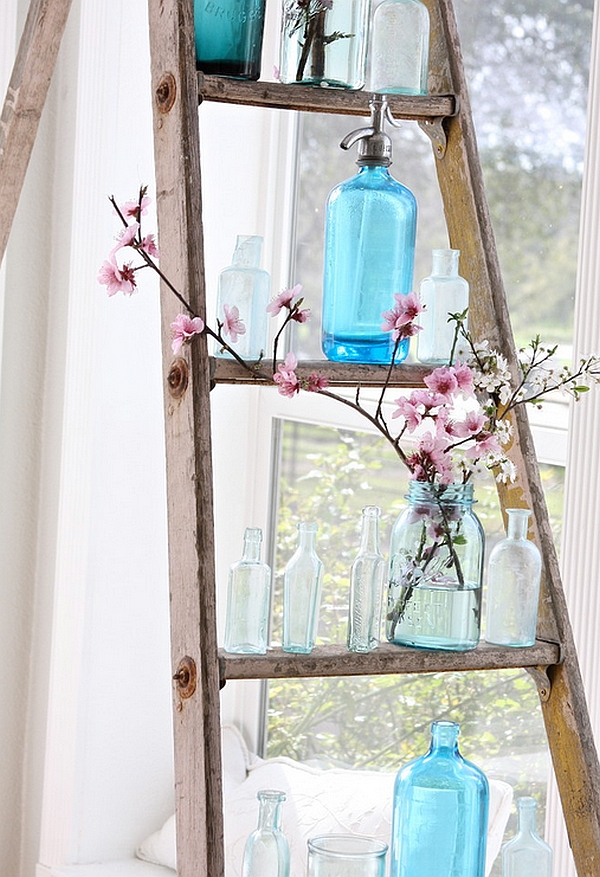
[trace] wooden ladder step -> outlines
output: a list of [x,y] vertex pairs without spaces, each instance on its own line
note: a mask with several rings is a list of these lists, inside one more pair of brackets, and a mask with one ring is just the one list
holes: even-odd
[[[385,382],[390,368],[385,365],[370,365],[346,363],[336,363],[323,360],[301,361],[296,370],[298,377],[305,378],[315,372],[327,378],[331,386],[368,386],[381,387]],[[266,378],[249,370],[233,359],[217,357],[210,357],[210,373],[211,381],[216,384],[253,384],[268,383],[273,372],[271,360],[264,360],[257,368]],[[424,377],[431,372],[433,366],[409,363],[394,366],[388,385],[393,388],[422,386]]]

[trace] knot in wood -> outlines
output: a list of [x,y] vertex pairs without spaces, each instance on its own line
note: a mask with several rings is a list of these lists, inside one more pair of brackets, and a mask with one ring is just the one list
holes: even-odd
[[158,108],[161,113],[166,114],[171,110],[175,102],[177,91],[176,81],[174,76],[168,72],[163,75],[156,89],[155,94]]
[[187,362],[182,358],[177,358],[172,364],[167,377],[167,382],[170,395],[175,398],[180,398],[187,391],[189,372]]

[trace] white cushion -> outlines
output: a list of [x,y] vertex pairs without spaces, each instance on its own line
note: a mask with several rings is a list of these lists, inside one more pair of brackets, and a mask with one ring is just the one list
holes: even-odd
[[[232,729],[224,729],[224,818],[226,861],[226,877],[240,877],[244,845],[249,834],[256,828],[258,811],[257,792],[262,789],[279,789],[286,793],[287,799],[282,808],[282,827],[290,845],[291,875],[301,875],[305,872],[306,842],[309,837],[329,832],[365,835],[390,843],[393,791],[395,773],[338,769],[323,770],[305,765],[284,757],[266,760],[251,758],[239,733]],[[512,789],[508,784],[490,779],[490,798],[486,869],[488,875],[500,848],[512,801]],[[140,858],[176,869],[175,822],[172,816],[163,827],[144,842],[136,852]],[[245,777],[240,780],[242,760],[246,766]],[[242,750],[235,753],[236,745]]]

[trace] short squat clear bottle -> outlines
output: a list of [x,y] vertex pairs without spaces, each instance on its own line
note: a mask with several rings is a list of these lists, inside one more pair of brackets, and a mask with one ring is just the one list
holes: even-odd
[[368,86],[370,91],[381,93],[417,94],[427,94],[430,22],[427,7],[419,0],[383,0],[375,10],[372,21],[370,55],[371,67]]
[[379,547],[379,527],[380,509],[375,506],[367,506],[362,511],[361,543],[359,552],[352,565],[350,576],[349,615],[347,645],[349,650],[357,652],[367,652],[377,647],[380,640],[383,583],[386,570],[385,561]]
[[277,790],[263,790],[256,792],[259,803],[258,827],[248,838],[245,846],[242,869],[242,877],[290,877],[290,858],[289,845],[281,827],[281,808],[286,796],[284,792]]
[[516,800],[518,816],[518,830],[516,835],[502,847],[502,877],[552,877],[552,863],[553,857],[552,850],[537,834],[535,817],[536,807],[536,800],[531,797],[521,797]]
[[284,607],[283,612],[283,638],[282,647],[285,652],[309,654],[314,647],[320,606],[323,565],[316,552],[316,542],[317,524],[302,522],[298,524],[298,548],[285,568],[283,588]]
[[271,568],[259,558],[263,532],[258,528],[246,528],[244,538],[243,557],[229,568],[225,641],[225,650],[232,653],[266,654],[271,591]]
[[485,640],[492,644],[515,647],[526,647],[535,644],[541,572],[541,555],[536,545],[527,538],[528,523],[531,513],[527,508],[506,509],[508,521],[507,537],[495,546],[490,555],[488,566],[487,601]]

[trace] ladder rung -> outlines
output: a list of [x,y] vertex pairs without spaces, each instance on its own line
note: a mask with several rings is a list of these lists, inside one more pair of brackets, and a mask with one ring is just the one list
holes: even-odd
[[266,655],[229,654],[219,649],[219,657],[221,682],[236,679],[254,679],[337,676],[382,675],[416,673],[539,667],[554,665],[560,662],[560,648],[558,644],[537,640],[534,646],[526,648],[509,648],[480,643],[475,649],[463,652],[418,649],[385,643],[367,654],[360,654],[348,651],[345,646],[339,644],[315,647],[309,655],[297,655],[284,652],[279,648],[269,650]]
[[[300,111],[368,116],[370,94],[366,92],[260,81],[250,82],[203,74],[198,72],[199,103],[204,100]],[[394,116],[399,118],[421,120],[441,118],[455,115],[458,103],[455,94],[440,95],[387,95],[388,104]]]
[[[366,365],[335,363],[323,360],[301,362],[296,370],[299,377],[306,377],[315,371],[326,377],[332,386],[383,386],[390,368],[385,365]],[[254,375],[233,359],[218,357],[210,357],[210,377],[214,383],[237,384],[255,384],[263,382],[260,377]],[[392,387],[414,387],[423,385],[423,378],[432,371],[432,366],[417,364],[402,364],[394,367],[388,385]],[[261,370],[270,376],[272,369],[269,360],[264,360]]]

